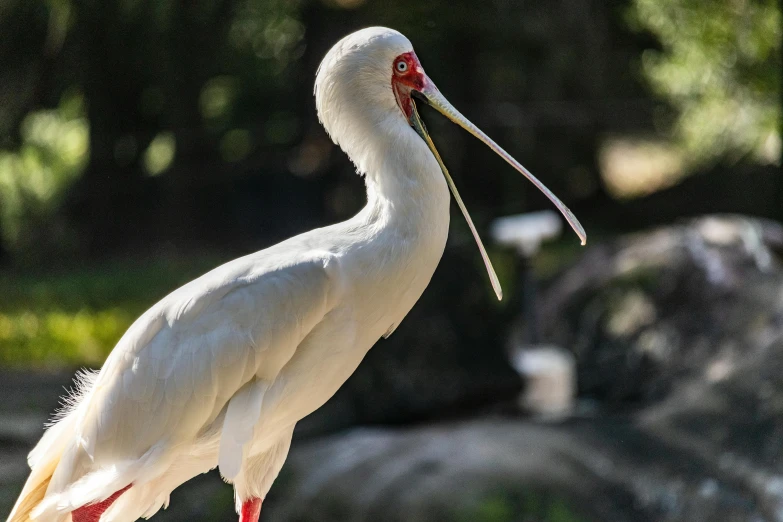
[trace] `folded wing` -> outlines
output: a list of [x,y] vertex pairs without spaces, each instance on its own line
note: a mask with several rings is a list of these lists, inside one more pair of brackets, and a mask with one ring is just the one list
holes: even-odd
[[30,460],[33,470],[53,468],[46,495],[34,515],[55,514],[103,499],[128,484],[149,481],[165,471],[179,450],[210,429],[225,415],[225,422],[237,427],[221,448],[221,470],[235,475],[241,462],[242,447],[252,433],[253,411],[260,410],[264,384],[270,382],[296,351],[298,344],[336,304],[336,260],[328,254],[309,252],[299,256],[265,251],[228,263],[175,291],[139,318],[120,340],[95,381],[74,407],[53,428],[58,440],[45,435],[41,442],[61,450],[54,456],[34,449]]

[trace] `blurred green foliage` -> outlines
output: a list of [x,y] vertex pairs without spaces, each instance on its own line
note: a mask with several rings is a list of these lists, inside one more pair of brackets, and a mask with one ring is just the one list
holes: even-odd
[[643,72],[657,93],[669,100],[678,112],[674,126],[675,134],[692,162],[700,162],[726,156],[740,157],[748,154],[765,163],[781,163],[781,44],[783,37],[780,2],[776,0],[727,0],[706,2],[698,0],[634,0],[628,21],[634,26],[650,31],[659,39],[662,50],[646,50],[642,55]]
[[216,265],[219,261],[210,255],[186,261],[167,259],[143,262],[135,261],[116,262],[70,270],[60,273],[33,274],[0,273],[0,352],[0,366],[34,366],[54,368],[64,366],[88,365],[99,366],[131,323],[148,308],[171,291]]
[[42,236],[41,229],[50,229],[55,241],[66,242],[65,230],[56,230],[55,215],[65,191],[81,173],[87,162],[88,152],[89,126],[85,116],[84,100],[80,92],[71,90],[64,93],[57,107],[53,109],[33,111],[26,115],[21,122],[19,131],[21,144],[14,151],[0,151],[0,239],[13,246],[19,251],[25,251],[35,247],[36,240]]
[[[106,250],[117,236],[111,225],[129,221],[118,212],[129,199],[138,207],[145,207],[149,176],[168,176],[158,190],[188,191],[195,170],[205,169],[219,174],[221,162],[234,163],[246,159],[253,150],[292,144],[302,127],[292,108],[292,65],[302,57],[304,28],[299,20],[298,0],[212,0],[190,4],[176,1],[96,0],[10,0],[0,5],[0,250],[7,249],[17,262],[39,261],[52,253],[93,253]],[[167,204],[175,215],[187,215],[187,200],[175,196]]]
[[[647,137],[656,131],[656,113],[675,114],[674,132],[694,165],[728,155],[748,155],[766,162],[780,160],[780,6],[772,0],[623,0],[619,2],[554,0],[519,2],[324,0],[206,0],[199,2],[123,0],[7,0],[0,3],[0,267],[0,337],[0,362],[58,365],[99,362],[134,318],[168,291],[211,266],[186,255],[192,249],[233,254],[260,247],[309,228],[349,217],[364,201],[363,187],[350,161],[333,146],[318,123],[312,98],[313,77],[323,55],[337,39],[363,26],[384,25],[402,30],[413,42],[429,74],[456,105],[541,178],[585,220],[592,241],[624,227],[596,156],[607,135]],[[497,215],[548,207],[550,202],[471,137],[425,109],[424,115],[477,223],[482,230]],[[544,251],[534,263],[537,273],[546,279],[581,251],[570,238]],[[493,252],[499,276],[514,291],[515,257]],[[462,220],[452,221],[452,243],[472,242]],[[648,206],[639,221],[663,214],[682,215],[681,207],[663,213],[660,206]],[[177,252],[182,261],[150,262],[163,252]],[[648,82],[642,82],[632,64],[639,64]],[[138,261],[106,262],[131,256]],[[603,212],[602,224],[589,222]],[[622,165],[625,176],[639,177]]]
[[[85,259],[142,245],[219,239],[223,245],[259,235],[246,217],[266,204],[275,217],[281,198],[261,200],[263,192],[285,195],[293,177],[323,180],[295,187],[303,202],[298,213],[324,222],[348,217],[362,200],[361,187],[347,181],[353,170],[346,158],[336,156],[316,120],[311,93],[315,69],[329,45],[348,32],[370,24],[399,28],[413,40],[431,75],[452,100],[536,172],[566,201],[592,199],[594,207],[603,207],[605,193],[595,155],[606,134],[646,135],[653,131],[657,100],[642,87],[631,64],[638,63],[656,94],[674,108],[676,134],[692,162],[750,153],[766,163],[780,159],[780,5],[774,0],[624,0],[614,3],[592,0],[576,4],[564,0],[491,3],[403,0],[393,3],[369,0],[206,0],[198,2],[119,0],[6,0],[0,7],[0,256],[17,264],[45,260],[54,253]],[[480,146],[436,118],[431,124],[451,168],[479,217],[520,211],[546,203],[520,176],[462,177],[461,173],[502,169],[487,152],[473,154]],[[245,218],[218,223],[211,208],[220,205]]]

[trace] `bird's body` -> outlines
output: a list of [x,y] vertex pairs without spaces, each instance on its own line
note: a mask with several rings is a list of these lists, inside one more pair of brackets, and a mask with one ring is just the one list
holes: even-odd
[[346,37],[325,56],[316,81],[316,100],[320,119],[332,137],[352,159],[367,183],[368,204],[352,219],[300,235],[266,249],[225,264],[171,293],[139,318],[118,343],[98,375],[86,376],[72,405],[46,433],[29,457],[32,473],[9,520],[83,521],[130,521],[153,514],[168,502],[169,493],[182,483],[217,466],[225,478],[234,484],[238,510],[252,520],[286,459],[295,423],[325,403],[352,373],[375,342],[395,329],[424,291],[443,253],[449,226],[449,191],[437,159],[411,124],[386,79],[395,58],[413,50],[405,36],[385,28],[370,28]]
[[[391,202],[381,194],[372,194],[366,209],[347,222],[311,231],[218,268],[167,296],[134,324],[109,357],[87,400],[83,401],[84,416],[77,422],[87,437],[85,450],[70,449],[92,472],[121,461],[135,463],[149,454],[137,472],[147,474],[156,467],[155,478],[124,493],[107,514],[107,520],[133,520],[157,510],[167,499],[169,492],[187,480],[218,465],[247,495],[263,499],[285,458],[295,422],[321,406],[353,372],[375,341],[398,325],[426,287],[443,251],[448,228],[448,191],[436,163],[430,171],[399,173],[409,189],[418,184],[440,196],[427,199],[426,208],[409,208],[406,212],[391,212]],[[100,477],[89,497],[102,498],[127,485],[121,482],[139,482],[134,472],[118,474],[119,483]],[[236,421],[225,419],[234,399],[242,405]],[[232,447],[221,436],[230,437],[247,430]],[[408,198],[402,205],[415,207],[421,198]],[[82,498],[70,502],[77,508]],[[70,416],[83,414],[79,407]]]

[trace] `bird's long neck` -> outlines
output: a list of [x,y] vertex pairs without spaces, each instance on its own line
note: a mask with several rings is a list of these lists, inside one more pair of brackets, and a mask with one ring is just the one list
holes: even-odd
[[359,217],[369,226],[393,227],[398,234],[447,234],[450,195],[445,180],[435,159],[421,138],[404,122],[384,130],[366,141],[359,157],[353,158],[360,172],[364,174],[368,201]]
[[380,336],[391,332],[417,301],[428,284],[442,256],[448,235],[450,198],[448,187],[437,163],[425,144],[412,129],[402,128],[404,132],[384,141],[382,134],[375,142],[375,148],[365,157],[366,163],[355,161],[365,174],[368,201],[362,211],[342,226],[348,225],[345,236],[350,239],[347,248],[354,251],[354,255],[346,257],[346,266],[357,283],[352,288],[352,294],[360,309],[368,338],[372,343]]
[[392,331],[419,298],[429,282],[442,255],[448,235],[449,221],[449,190],[437,161],[425,143],[409,124],[398,106],[390,87],[381,89],[376,85],[362,85],[362,77],[378,78],[359,72],[347,74],[339,68],[328,67],[320,71],[316,86],[316,103],[320,119],[331,138],[351,159],[365,179],[367,190],[367,204],[357,215],[345,222],[335,225],[329,236],[331,249],[344,252],[341,263],[345,271],[351,273],[349,294],[362,321],[368,347],[381,336]]

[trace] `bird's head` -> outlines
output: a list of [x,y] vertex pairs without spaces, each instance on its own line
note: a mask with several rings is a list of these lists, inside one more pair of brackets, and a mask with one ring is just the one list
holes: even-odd
[[[349,150],[350,145],[362,141],[363,136],[372,136],[383,130],[394,132],[407,126],[405,119],[398,106],[392,85],[393,65],[400,56],[415,56],[410,41],[399,32],[384,27],[371,27],[349,34],[334,45],[322,60],[316,76],[315,89],[316,106],[320,120],[333,140],[341,146],[356,161],[356,151]],[[397,73],[396,77],[410,80],[410,76]],[[411,99],[409,91],[406,98]]]
[[570,210],[545,186],[523,166],[457,110],[440,92],[425,72],[409,40],[396,30],[380,27],[371,27],[353,33],[345,37],[332,47],[319,66],[315,86],[316,105],[320,120],[333,140],[345,150],[362,172],[364,160],[373,148],[367,145],[380,134],[394,136],[407,127],[411,127],[427,145],[437,161],[459,206],[466,218],[480,249],[498,297],[501,295],[499,284],[473,224],[455,186],[432,141],[418,113],[415,101],[419,100],[431,106],[481,141],[518,171],[524,175],[556,205],[585,245],[586,239],[584,229]]

